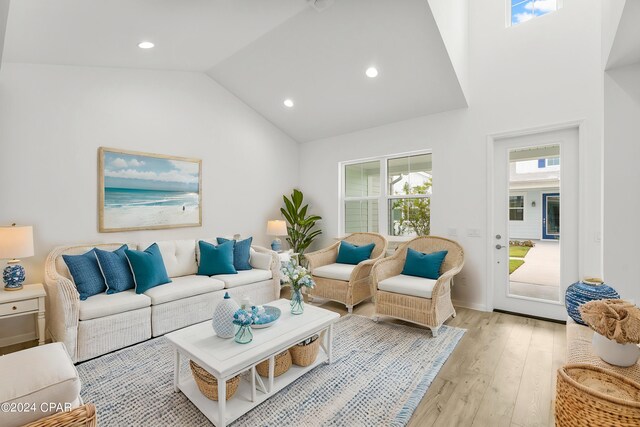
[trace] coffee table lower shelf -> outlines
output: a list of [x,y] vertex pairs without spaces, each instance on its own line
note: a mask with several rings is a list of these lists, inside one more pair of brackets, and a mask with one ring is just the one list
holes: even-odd
[[[261,388],[257,388],[254,401],[251,400],[252,395],[251,382],[242,378],[236,394],[226,401],[225,416],[225,425],[229,424],[258,405],[266,400],[303,375],[319,365],[328,361],[328,355],[321,346],[316,360],[313,364],[307,367],[302,367],[294,365],[285,373],[273,379],[273,387],[270,391],[265,393]],[[203,395],[198,388],[192,376],[185,375],[178,384],[179,388],[192,403],[215,425],[219,425],[219,407],[218,402],[210,400]],[[268,378],[261,378],[267,388]]]

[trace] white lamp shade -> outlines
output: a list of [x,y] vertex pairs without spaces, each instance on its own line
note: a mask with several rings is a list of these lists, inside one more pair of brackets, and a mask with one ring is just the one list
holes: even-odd
[[30,226],[4,226],[0,228],[0,259],[16,259],[30,257],[34,255],[33,233],[33,228]]
[[283,220],[269,220],[267,226],[267,235],[276,236],[283,236],[287,235],[287,231],[286,222]]

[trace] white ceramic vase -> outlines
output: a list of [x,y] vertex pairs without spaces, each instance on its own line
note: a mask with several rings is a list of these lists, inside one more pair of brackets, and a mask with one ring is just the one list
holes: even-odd
[[603,360],[612,365],[623,367],[628,367],[634,365],[640,357],[640,348],[634,343],[620,344],[594,331],[592,343],[593,352]]
[[213,328],[219,338],[233,338],[235,334],[235,326],[233,323],[233,314],[239,309],[239,305],[231,298],[227,292],[221,302],[219,303],[214,311],[212,321]]

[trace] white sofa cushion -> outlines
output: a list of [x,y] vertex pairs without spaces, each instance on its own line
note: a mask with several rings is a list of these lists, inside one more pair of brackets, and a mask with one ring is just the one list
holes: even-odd
[[319,277],[336,280],[349,281],[352,272],[357,265],[336,263],[318,267],[313,269],[312,275]]
[[430,299],[432,296],[432,292],[436,282],[436,280],[406,275],[402,275],[393,276],[378,283],[378,289],[383,291],[418,297]]
[[[198,269],[196,261],[196,247],[197,241],[192,238],[187,240],[178,240],[156,241],[161,253],[167,273],[170,278],[196,274]],[[154,242],[139,243],[140,250],[144,250]]]
[[0,402],[19,403],[27,407],[35,404],[35,412],[30,411],[14,412],[0,411],[0,425],[4,427],[20,426],[49,415],[55,411],[41,411],[41,404],[47,403],[47,409],[49,403],[71,404],[71,408],[79,405],[79,394],[81,386],[78,374],[67,353],[63,344],[58,342],[27,349],[0,357],[0,378],[2,378],[2,387],[0,387]]
[[250,254],[250,263],[253,268],[258,269],[266,270],[270,270],[272,257],[269,254],[256,252],[254,249],[251,249]]
[[156,305],[201,294],[217,291],[224,289],[225,283],[219,280],[207,276],[191,275],[190,276],[174,277],[171,282],[160,286],[153,287],[143,294],[151,298],[151,305]]
[[88,320],[108,316],[151,306],[151,298],[142,294],[136,294],[134,289],[122,292],[109,295],[105,293],[92,296],[85,300],[79,302],[79,320]]
[[225,285],[225,288],[231,288],[250,284],[271,279],[273,278],[271,270],[251,269],[253,270],[246,270],[240,271],[236,274],[214,275],[213,278],[223,281]]

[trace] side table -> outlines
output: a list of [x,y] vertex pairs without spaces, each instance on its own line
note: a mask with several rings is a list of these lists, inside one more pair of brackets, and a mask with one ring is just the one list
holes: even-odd
[[10,291],[0,290],[0,320],[13,317],[28,315],[35,315],[37,322],[37,334],[39,345],[45,344],[45,299],[46,293],[42,284],[38,283],[34,284],[24,285],[23,289],[18,291]]

